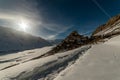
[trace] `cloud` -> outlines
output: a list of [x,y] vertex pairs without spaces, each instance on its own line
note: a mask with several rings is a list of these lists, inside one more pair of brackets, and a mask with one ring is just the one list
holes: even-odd
[[37,27],[41,24],[39,11],[37,10],[36,6],[37,6],[36,2],[35,2],[31,0],[29,0],[29,3],[28,0],[0,0],[0,26],[3,26],[13,28],[18,29],[18,25],[21,19],[22,19],[28,23],[29,23],[29,27],[30,26],[28,30],[28,33],[34,34],[29,31],[31,30],[35,27]]
[[54,23],[49,20],[49,22],[46,22],[42,19],[45,18],[41,15],[41,11],[38,7],[37,8],[38,4],[35,0],[0,0],[0,26],[4,26],[16,29],[20,29],[18,27],[18,23],[19,23],[21,19],[28,23],[29,28],[28,28],[27,32],[32,34],[33,35],[40,36],[46,39],[55,39],[59,34],[63,33],[69,29],[70,28],[72,27],[70,25],[66,25]]
[[69,27],[63,27],[62,30],[59,31],[57,30],[56,34],[53,34],[48,37],[48,39],[52,40],[56,38],[58,35],[59,37],[59,34],[63,33],[70,29],[71,28],[73,27],[71,26],[67,26]]

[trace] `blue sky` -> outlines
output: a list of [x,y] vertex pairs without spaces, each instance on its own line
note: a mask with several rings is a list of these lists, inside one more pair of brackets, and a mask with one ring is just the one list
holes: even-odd
[[120,0],[0,0],[0,25],[3,26],[16,29],[18,30],[22,30],[23,32],[23,28],[20,27],[27,27],[25,31],[30,34],[40,36],[46,39],[50,39],[63,38],[68,35],[71,31],[76,30],[80,33],[83,34],[88,34],[91,32],[100,25],[103,24],[113,16],[119,14],[120,12]]

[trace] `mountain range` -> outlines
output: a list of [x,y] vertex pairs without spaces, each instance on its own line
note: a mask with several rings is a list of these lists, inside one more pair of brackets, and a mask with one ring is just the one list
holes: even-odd
[[3,53],[7,52],[11,52],[24,50],[31,49],[40,48],[46,46],[50,46],[51,44],[47,41],[42,38],[33,36],[27,33],[20,31],[15,30],[10,28],[2,27],[0,27],[0,53],[5,52]]

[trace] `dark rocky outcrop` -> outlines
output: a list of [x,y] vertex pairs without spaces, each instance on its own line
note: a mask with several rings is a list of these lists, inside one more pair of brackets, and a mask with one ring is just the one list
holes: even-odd
[[41,56],[47,56],[55,54],[59,52],[61,52],[71,50],[82,46],[87,45],[95,44],[99,42],[105,42],[107,38],[108,39],[109,39],[114,36],[119,35],[120,35],[120,30],[119,32],[118,28],[114,30],[104,34],[104,33],[99,34],[101,35],[94,35],[97,34],[99,32],[104,30],[105,29],[110,28],[110,29],[114,27],[115,26],[120,23],[120,15],[118,15],[112,18],[105,24],[104,24],[96,29],[92,34],[90,37],[78,34],[78,32],[76,31],[74,31],[68,36],[59,44],[46,54]]
[[70,35],[65,38],[62,42],[55,47],[54,47],[52,51],[50,51],[50,53],[54,53],[62,51],[65,51],[77,48],[85,44],[87,44],[88,37],[81,35],[79,35],[77,31],[73,31]]
[[87,36],[79,35],[77,31],[74,31],[68,36],[59,44],[50,51],[49,50],[48,55],[52,55],[56,53],[70,50],[80,47],[86,45],[95,44],[99,42],[104,42],[105,40],[103,39],[114,37],[112,36],[119,35],[120,33],[120,32],[113,33],[109,33],[105,35],[92,36],[88,37]]

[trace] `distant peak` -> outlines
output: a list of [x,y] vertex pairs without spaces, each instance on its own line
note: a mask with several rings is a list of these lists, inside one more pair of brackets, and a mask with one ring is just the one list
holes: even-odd
[[71,38],[76,37],[83,37],[85,36],[81,35],[76,31],[72,31],[67,37],[68,38],[73,37]]

